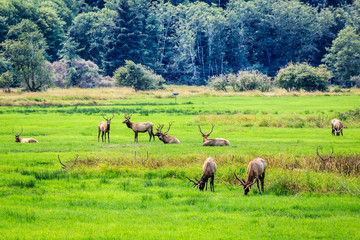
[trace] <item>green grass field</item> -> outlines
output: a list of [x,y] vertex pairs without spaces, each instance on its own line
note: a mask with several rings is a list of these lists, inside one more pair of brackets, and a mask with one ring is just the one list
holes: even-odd
[[[265,95],[257,92],[242,94],[212,92],[204,88],[170,86],[166,89],[153,92],[134,92],[128,89],[105,89],[84,91],[79,89],[57,90],[33,94],[0,94],[0,239],[252,239],[257,237],[264,239],[360,239],[360,126],[359,117],[360,95],[358,91],[335,94],[331,93],[276,93]],[[150,121],[159,124],[173,123],[169,134],[175,136],[182,142],[178,145],[165,145],[157,139],[150,142],[147,133],[139,133],[139,143],[134,143],[134,133],[123,124],[125,112],[131,113],[133,122]],[[232,174],[236,168],[239,175],[245,178],[247,163],[256,157],[263,157],[268,163],[265,181],[265,193],[260,196],[254,184],[248,196],[244,195]],[[218,168],[215,178],[215,192],[200,192],[192,187],[184,176],[201,178],[203,161],[209,156],[215,157]],[[227,147],[203,147],[197,124],[201,124],[203,132],[211,131],[211,124],[216,124],[211,137],[227,138],[231,145]],[[110,143],[97,142],[97,124],[103,120],[101,115],[111,116],[113,112],[115,116],[111,124]],[[344,119],[344,136],[336,137],[331,135],[330,120],[339,117]],[[18,132],[23,131],[22,137],[32,137],[38,140],[37,144],[17,144],[11,130]],[[334,153],[324,170],[315,152],[318,145],[320,154],[328,156],[334,148]],[[57,158],[58,154],[68,167],[67,172],[63,171]],[[175,104],[170,92],[181,92]],[[148,152],[149,159],[144,161]],[[78,160],[73,162],[78,153]]]

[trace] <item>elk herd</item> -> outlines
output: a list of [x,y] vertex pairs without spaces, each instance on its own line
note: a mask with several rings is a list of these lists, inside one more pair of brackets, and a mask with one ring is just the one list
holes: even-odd
[[[134,132],[135,135],[134,142],[138,142],[138,132],[143,133],[148,132],[149,136],[149,142],[156,137],[165,144],[180,144],[180,140],[175,137],[167,134],[172,126],[170,122],[168,128],[164,133],[163,130],[164,125],[159,124],[156,130],[158,131],[154,134],[153,129],[155,124],[151,122],[146,122],[138,123],[130,121],[132,114],[126,114],[123,123]],[[236,174],[236,169],[234,172],[235,179],[239,181],[244,190],[244,194],[247,195],[252,185],[256,183],[260,194],[264,193],[264,184],[266,165],[267,167],[265,160],[261,158],[257,158],[249,162],[247,169],[247,176],[246,181],[242,178],[241,180]],[[214,182],[215,174],[217,170],[217,166],[214,158],[210,157],[205,160],[203,167],[203,174],[199,181],[196,177],[192,181],[190,178],[186,177],[192,185],[200,190],[200,191],[207,190],[207,184],[210,178],[210,191],[214,191]],[[206,134],[203,133],[199,123],[198,126],[199,130],[203,138],[203,146],[229,146],[230,142],[226,139],[222,138],[208,138],[213,131],[215,125],[212,125],[211,131]],[[106,142],[106,134],[109,143],[110,127],[111,121],[114,117],[114,113],[109,119],[102,115],[105,121],[100,122],[98,125],[98,143],[100,140],[100,132],[101,134],[102,142]],[[339,119],[334,119],[331,121],[332,135],[337,136],[343,135],[342,128],[343,130],[343,124]],[[20,133],[16,134],[13,128],[13,133],[15,137],[15,142],[26,143],[39,143],[35,138],[19,138],[23,132],[23,127]],[[62,163],[59,155],[58,157],[59,161],[65,171],[67,166]],[[317,150],[317,154],[323,161],[327,160],[320,157]],[[262,188],[260,190],[259,180]],[[75,162],[78,157],[77,155]]]

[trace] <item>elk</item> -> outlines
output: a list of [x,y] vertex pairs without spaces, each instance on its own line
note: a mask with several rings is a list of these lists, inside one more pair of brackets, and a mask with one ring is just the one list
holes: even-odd
[[343,127],[343,123],[339,120],[338,119],[334,119],[331,121],[332,129],[332,135],[336,136],[335,135],[335,133],[336,131],[336,135],[339,136],[340,136],[340,132],[343,137],[343,133],[342,131]]
[[58,154],[58,159],[61,165],[62,165],[62,169],[65,171],[66,171],[70,168],[71,168],[77,163],[78,155],[76,155],[75,159],[72,165],[71,167],[70,165],[70,167],[61,162],[60,157]]
[[114,118],[114,114],[113,112],[113,117],[109,119],[105,118],[104,115],[105,114],[102,114],[103,118],[107,121],[105,122],[103,122],[103,121],[98,124],[98,141],[99,143],[100,131],[102,134],[102,142],[104,142],[104,133],[105,135],[105,143],[106,141],[106,132],[108,135],[108,142],[110,142],[109,136],[111,120]]
[[198,124],[198,126],[199,130],[203,137],[203,146],[229,146],[230,144],[231,143],[227,140],[222,138],[218,138],[210,139],[208,138],[212,132],[214,127],[214,125],[212,125],[212,129],[211,130],[208,134],[204,134],[201,130],[200,124]]
[[177,138],[166,134],[169,132],[170,128],[172,124],[173,123],[169,123],[169,127],[167,131],[166,132],[162,132],[164,125],[158,125],[157,132],[153,135],[158,136],[159,140],[163,142],[165,144],[179,144],[180,142]]
[[318,151],[318,147],[317,146],[316,152],[319,158],[321,159],[322,163],[322,168],[325,169],[326,161],[330,159],[331,158],[333,153],[334,153],[334,149],[332,147],[332,152],[329,156],[324,158],[320,156]]
[[14,128],[13,131],[13,133],[15,137],[15,142],[26,143],[37,143],[39,142],[35,139],[33,138],[20,138],[20,134],[21,135],[23,131],[23,127],[21,130],[21,133],[17,134],[14,132]]
[[200,189],[200,191],[203,191],[206,184],[206,192],[207,190],[207,185],[209,177],[210,179],[210,190],[213,191],[214,191],[214,176],[217,170],[217,167],[213,158],[210,157],[206,159],[203,165],[203,175],[199,181],[196,177],[195,179],[196,181],[191,180],[190,178],[186,177],[189,181],[193,183],[193,187],[196,187]]
[[151,122],[135,123],[130,122],[130,119],[132,115],[126,114],[125,115],[125,120],[121,123],[125,123],[126,124],[128,128],[130,128],[134,131],[135,135],[135,137],[134,142],[138,142],[138,133],[141,132],[148,132],[150,137],[149,141],[150,143],[152,136],[154,141],[155,140],[155,136],[153,132],[154,123]]
[[[263,191],[264,193],[264,180],[265,176],[266,164],[265,160],[261,158],[257,158],[249,162],[248,166],[247,171],[248,176],[246,181],[243,179],[239,179],[236,174],[236,169],[234,173],[236,179],[240,182],[243,187],[244,191],[244,194],[247,195],[250,190],[251,186],[256,183],[259,190],[260,195]],[[259,182],[260,178],[262,191],[260,191]]]

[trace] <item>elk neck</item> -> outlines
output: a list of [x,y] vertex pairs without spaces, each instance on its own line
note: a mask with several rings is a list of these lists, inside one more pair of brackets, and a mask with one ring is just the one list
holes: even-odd
[[133,123],[132,124],[129,120],[128,122],[126,122],[127,127],[132,129]]

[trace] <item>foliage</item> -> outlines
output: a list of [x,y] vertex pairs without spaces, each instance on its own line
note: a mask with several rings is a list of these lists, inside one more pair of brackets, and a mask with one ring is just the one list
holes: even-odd
[[1,44],[4,49],[3,54],[8,60],[16,78],[24,84],[28,91],[39,91],[51,85],[51,81],[49,73],[46,66],[45,55],[46,44],[45,40],[35,24],[28,20],[23,20],[23,21],[9,30],[8,39]]
[[114,78],[118,86],[133,87],[136,91],[141,90],[145,90],[160,89],[164,87],[162,85],[165,81],[161,75],[156,74],[149,68],[140,64],[135,64],[133,61],[127,60],[125,62],[125,66],[117,69],[114,74]]
[[359,76],[355,76],[351,77],[351,80],[352,84],[358,88],[360,88],[360,74]]
[[14,80],[13,76],[11,72],[8,71],[3,73],[0,76],[0,87],[3,88],[3,91],[9,93],[11,92],[10,87],[12,87],[15,81]]
[[214,76],[209,79],[208,85],[214,89],[218,91],[227,91],[226,87],[228,86],[227,77],[226,75],[221,75],[219,76]]
[[356,33],[355,29],[351,27],[347,27],[340,31],[337,38],[333,42],[328,54],[324,58],[323,60],[328,67],[333,71],[335,78],[335,83],[345,87],[350,87],[354,84],[351,80],[351,76],[356,76],[360,74],[360,35]]
[[62,88],[67,87],[93,88],[96,87],[113,87],[114,84],[111,78],[102,76],[98,67],[95,63],[81,59],[73,59],[69,64],[64,61],[59,61],[51,63],[50,66],[51,71],[53,74],[53,80],[55,85]]
[[295,63],[297,64],[290,63],[284,68],[280,70],[275,78],[275,82],[279,87],[284,88],[289,91],[294,90],[298,90],[303,89],[307,91],[314,91],[318,90],[320,91],[324,91],[328,89],[328,80],[330,79],[331,75],[325,68],[321,67],[313,67],[306,63]]

